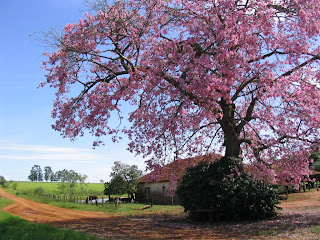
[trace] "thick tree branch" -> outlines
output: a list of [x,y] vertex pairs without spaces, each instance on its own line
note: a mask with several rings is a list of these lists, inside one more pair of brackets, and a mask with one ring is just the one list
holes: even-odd
[[252,115],[254,111],[255,104],[257,103],[258,99],[258,97],[254,97],[256,98],[253,98],[249,106],[248,106],[245,118],[241,120],[240,124],[236,127],[236,132],[239,134],[247,123],[251,120],[253,119]]

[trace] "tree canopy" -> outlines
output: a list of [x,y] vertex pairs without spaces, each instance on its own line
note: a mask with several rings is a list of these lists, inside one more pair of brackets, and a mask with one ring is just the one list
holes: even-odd
[[0,185],[4,186],[7,181],[5,177],[4,176],[0,176]]
[[85,183],[86,178],[87,180],[87,175],[83,175],[78,173],[73,170],[69,170],[63,169],[65,170],[59,171],[56,173],[60,182],[58,188],[61,192],[71,194],[69,195],[74,195],[77,189],[77,185],[78,186],[80,187],[80,191],[83,190]]
[[122,163],[119,161],[115,161],[110,174],[111,180],[110,182],[105,183],[105,194],[110,195],[110,194],[114,194],[123,195],[124,193],[131,194],[131,195],[137,192],[138,179],[143,176],[142,175],[142,171],[138,169],[139,168],[135,165],[130,165]]
[[53,177],[54,173],[51,168],[50,166],[45,166],[44,171],[44,179],[47,181],[51,180],[50,181],[54,178]]
[[38,165],[34,165],[30,171],[30,173],[28,177],[29,180],[32,181],[43,181],[43,175],[41,167]]
[[[94,147],[102,143],[101,137],[110,134],[116,142],[119,138],[119,133],[126,133],[130,139],[129,150],[148,158],[150,167],[175,156],[193,156],[215,151],[224,152],[225,156],[241,157],[254,165],[252,170],[257,178],[270,180],[284,179],[293,183],[299,182],[302,175],[308,175],[310,147],[319,144],[320,108],[320,72],[319,68],[320,58],[319,38],[320,20],[320,6],[317,0],[209,0],[204,1],[158,0],[120,0],[114,1],[100,0],[92,3],[93,13],[87,13],[78,23],[66,25],[60,34],[47,34],[55,51],[45,54],[48,59],[42,63],[46,74],[46,84],[56,89],[56,98],[52,114],[56,121],[53,128],[66,137],[74,139],[87,131],[97,138]],[[128,115],[123,107],[124,101],[132,105],[132,110]],[[119,119],[119,125],[110,123],[110,117],[116,115]],[[126,117],[131,124],[121,124]]]

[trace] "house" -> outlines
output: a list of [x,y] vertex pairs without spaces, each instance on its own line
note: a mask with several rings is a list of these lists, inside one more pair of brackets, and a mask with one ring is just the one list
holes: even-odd
[[[221,158],[221,155],[211,154],[209,155],[196,157],[178,160],[168,164],[140,178],[138,182],[138,186],[137,190],[136,199],[139,202],[158,204],[179,204],[179,199],[175,192],[181,181],[184,174],[186,173],[187,167],[194,166],[203,161],[209,162],[214,161]],[[320,172],[312,170],[310,172],[310,179],[316,178],[316,187],[318,187],[318,181],[320,181]],[[252,170],[249,165],[244,164],[245,171],[252,172]]]
[[136,196],[136,200],[139,202],[151,203],[156,204],[179,204],[179,199],[175,192],[181,181],[184,174],[186,173],[187,167],[194,166],[203,161],[214,161],[222,157],[215,154],[210,154],[210,155],[194,157],[185,159],[177,160],[162,167],[156,170],[155,170],[139,179],[138,183],[138,187]]

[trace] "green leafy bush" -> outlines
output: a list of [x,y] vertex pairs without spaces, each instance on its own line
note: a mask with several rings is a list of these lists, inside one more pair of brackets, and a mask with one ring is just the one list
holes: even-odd
[[[261,181],[256,180],[248,173],[243,170],[243,166],[241,160],[237,158],[228,158],[224,157],[218,161],[210,163],[202,162],[195,166],[188,169],[177,191],[180,201],[186,212],[189,212],[190,216],[193,220],[215,220],[213,219],[230,220],[266,219],[275,216],[276,205],[278,202],[278,196],[270,186]],[[212,215],[217,217],[212,217]]]
[[45,193],[45,190],[41,187],[37,187],[39,188],[34,189],[34,195],[41,195]]

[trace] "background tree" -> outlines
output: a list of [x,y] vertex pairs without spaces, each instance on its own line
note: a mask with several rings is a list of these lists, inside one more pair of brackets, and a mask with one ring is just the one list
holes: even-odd
[[[78,23],[66,25],[61,34],[52,33],[47,35],[56,51],[44,54],[49,58],[42,64],[46,74],[46,83],[57,90],[52,116],[56,119],[54,129],[61,132],[63,136],[73,139],[84,135],[87,130],[97,138],[109,134],[117,141],[121,132],[127,134],[130,140],[129,150],[149,158],[148,164],[151,169],[173,157],[194,156],[217,150],[223,152],[226,157],[241,157],[252,164],[256,179],[280,180],[273,168],[288,168],[295,173],[295,181],[299,182],[309,171],[310,145],[319,145],[320,107],[320,49],[319,45],[320,7],[318,0],[267,0],[237,1],[233,0],[207,1],[154,0],[112,1],[103,0],[92,3],[94,14],[86,14]],[[118,126],[108,122],[115,112],[119,117],[119,123],[125,116],[132,123]],[[121,111],[121,104],[125,101],[132,105],[132,110],[128,115]],[[82,91],[72,97],[73,88],[77,90],[82,86]],[[96,140],[94,146],[100,145],[101,141]]]
[[7,181],[5,177],[4,176],[0,176],[0,185],[3,186],[4,186]]
[[117,175],[113,177],[110,182],[106,182],[104,186],[105,186],[105,190],[104,191],[105,195],[116,195],[120,196],[126,193],[126,187],[125,189],[126,184],[125,180],[119,175]]
[[132,196],[137,190],[138,180],[142,175],[142,171],[138,169],[137,165],[132,165],[124,164],[119,161],[115,161],[110,174],[111,180],[110,182],[105,184],[105,194],[107,195],[114,194],[122,196],[125,193],[129,194]]
[[86,175],[82,175],[78,173],[77,173],[73,170],[69,170],[63,169],[65,170],[60,171],[60,181],[58,188],[61,192],[65,194],[69,194],[71,196],[75,195],[78,189],[81,193],[83,190],[84,185],[87,178],[87,176]]
[[53,172],[50,177],[50,181],[53,182],[58,182],[59,181],[58,176],[58,172]]
[[34,165],[30,171],[30,175],[28,177],[29,180],[32,181],[43,181],[43,175],[41,167],[38,165]]
[[53,172],[50,166],[46,166],[44,169],[44,179],[47,181],[51,180],[53,173]]

